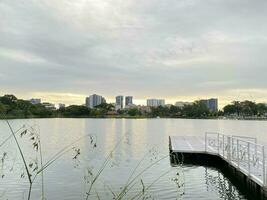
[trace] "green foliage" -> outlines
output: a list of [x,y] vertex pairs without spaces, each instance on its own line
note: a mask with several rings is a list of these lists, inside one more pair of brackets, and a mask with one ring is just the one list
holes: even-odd
[[181,112],[181,108],[180,108],[176,106],[171,105],[169,111],[171,116],[176,117],[174,116],[179,116]]
[[57,115],[61,117],[105,117],[108,113],[108,112],[113,110],[114,108],[115,107],[111,104],[103,103],[94,108],[94,109],[89,108],[85,106],[75,105],[71,105],[65,108],[61,108],[57,111]]
[[13,95],[5,95],[1,97],[0,98],[0,113],[4,116],[8,118],[18,118],[37,117],[49,117],[53,116],[53,112],[47,109],[42,105],[41,104],[37,105],[34,105],[29,102],[29,101],[18,99]]
[[142,114],[140,110],[136,108],[132,108],[128,110],[128,115],[133,116],[140,116]]
[[99,116],[103,117],[107,115],[108,112],[114,110],[114,106],[111,104],[105,103],[103,103],[95,107],[93,112],[93,116]]
[[254,102],[246,100],[246,101],[241,102],[237,101],[235,101],[231,104],[227,105],[223,108],[224,114],[224,115],[228,115],[245,116],[262,116],[267,112],[267,108],[265,104],[259,103],[257,104]]
[[12,95],[6,94],[8,95],[4,95],[4,96],[0,98],[0,100],[3,104],[10,105],[14,105],[17,100],[17,98],[13,95]]
[[267,114],[267,106],[266,105],[262,103],[258,103],[257,106],[257,110],[258,114],[257,112],[258,116],[263,116],[266,112]]
[[185,105],[182,110],[182,116],[192,118],[206,118],[212,115],[208,108],[205,104],[200,102],[201,101],[197,101],[192,104],[194,105]]
[[102,103],[102,104],[96,106],[95,108],[97,109],[101,109],[106,111],[106,112],[110,111],[114,109],[114,106],[111,104],[106,103]]
[[167,107],[160,106],[158,107],[152,107],[151,110],[151,116],[154,117],[158,117],[156,116],[163,117],[175,117],[194,118],[205,118],[217,116],[217,113],[214,113],[210,112],[206,105],[198,101],[197,101],[192,104],[194,105],[185,105],[185,106],[181,108],[171,105],[173,106]]
[[7,105],[4,105],[1,101],[0,103],[0,114],[5,114],[7,109],[6,106]]
[[158,117],[156,116],[163,117],[169,116],[169,108],[167,107],[160,106],[156,107],[152,107],[151,110],[151,116],[154,117]]
[[226,115],[237,114],[238,113],[237,109],[235,105],[227,105],[222,109],[224,110],[224,114]]
[[70,105],[72,106],[69,106],[65,108],[60,108],[58,111],[58,113],[61,115],[59,116],[70,117],[85,117],[90,115],[91,111],[91,109],[86,107],[87,106]]

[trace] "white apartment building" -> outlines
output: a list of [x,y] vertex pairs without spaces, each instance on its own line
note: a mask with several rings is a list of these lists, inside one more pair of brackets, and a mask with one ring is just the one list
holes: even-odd
[[122,110],[123,108],[123,101],[124,97],[122,96],[118,96],[116,97],[115,110]]
[[95,108],[94,107],[103,103],[107,103],[106,102],[105,98],[99,95],[95,94],[92,95],[88,97],[86,97],[86,103],[85,103],[87,107],[91,108]]
[[152,107],[165,106],[165,100],[163,99],[147,99],[147,106]]

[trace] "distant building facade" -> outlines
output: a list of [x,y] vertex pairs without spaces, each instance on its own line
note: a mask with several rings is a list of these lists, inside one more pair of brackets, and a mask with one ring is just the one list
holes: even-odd
[[122,110],[123,108],[123,96],[117,96],[116,98],[115,109],[118,110]]
[[37,104],[41,104],[41,99],[37,98],[33,98],[29,100],[31,104],[36,105]]
[[131,96],[126,96],[125,99],[125,106],[128,106],[133,104],[133,97]]
[[89,97],[86,97],[86,100],[85,105],[89,108],[94,108],[94,107],[103,103],[107,103],[106,102],[105,98],[99,95],[95,94],[92,94],[94,95],[90,95]]
[[217,112],[218,110],[218,99],[214,98],[210,98],[212,99],[206,99],[200,100],[200,102],[206,105],[209,110],[213,112]]
[[147,106],[152,107],[165,106],[165,100],[163,99],[147,99]]
[[187,105],[193,105],[193,102],[187,102],[179,101],[175,103],[175,106],[181,108],[182,108]]

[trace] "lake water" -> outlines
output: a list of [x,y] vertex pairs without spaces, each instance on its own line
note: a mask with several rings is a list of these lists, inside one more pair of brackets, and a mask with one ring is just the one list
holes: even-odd
[[[124,199],[130,199],[140,193],[139,199],[240,199],[247,199],[221,172],[215,169],[199,166],[185,165],[172,167],[169,160],[168,135],[189,135],[204,136],[205,131],[216,131],[226,134],[256,136],[263,144],[267,139],[267,121],[206,120],[166,119],[31,119],[29,120],[10,120],[10,124],[15,131],[23,125],[30,127],[34,126],[34,131],[40,133],[43,163],[46,163],[49,159],[63,148],[80,138],[78,142],[69,146],[77,148],[66,152],[44,170],[44,192],[46,199],[86,199],[90,184],[105,160],[109,156],[108,162],[93,186],[88,199],[113,199],[113,195],[117,195],[126,184],[128,179],[133,180],[129,186]],[[13,137],[0,147],[1,162],[0,199],[26,199],[29,186],[25,170],[21,164],[21,159]],[[32,147],[32,137],[29,132],[21,137],[17,136],[28,164],[33,163],[30,170],[34,170],[36,162],[40,162],[40,155]],[[42,185],[41,176],[37,176],[32,189],[32,199],[40,199]],[[2,120],[0,124],[0,144],[11,134],[6,122]],[[79,148],[81,153],[75,158]],[[166,159],[158,160],[167,155]],[[144,171],[147,166],[151,167]]]

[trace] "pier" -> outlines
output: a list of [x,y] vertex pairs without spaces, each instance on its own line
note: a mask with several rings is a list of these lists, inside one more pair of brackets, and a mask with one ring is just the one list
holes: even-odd
[[221,168],[229,174],[231,178],[249,190],[249,193],[258,199],[267,199],[267,187],[266,150],[264,146],[258,143],[257,139],[252,137],[247,137],[231,135],[227,135],[211,132],[207,132],[203,137],[191,136],[169,136],[169,147],[172,161],[181,162],[186,162],[210,166],[214,166],[218,168]]

